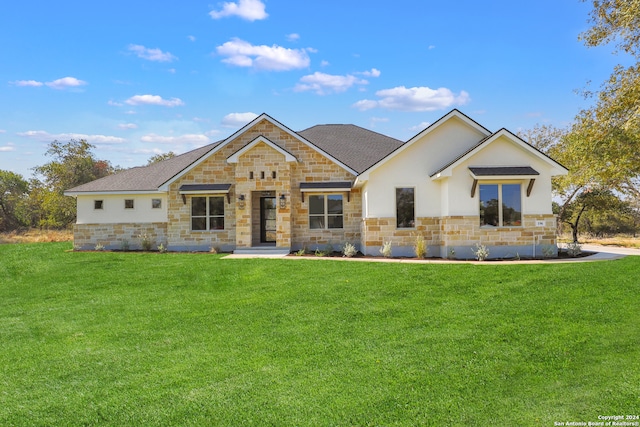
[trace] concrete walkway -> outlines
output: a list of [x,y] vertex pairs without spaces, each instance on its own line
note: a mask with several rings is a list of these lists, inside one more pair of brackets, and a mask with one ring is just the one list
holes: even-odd
[[432,264],[457,263],[463,263],[483,265],[505,265],[522,264],[567,263],[604,261],[620,259],[626,256],[640,256],[640,249],[609,246],[593,245],[586,244],[581,246],[584,252],[593,252],[593,255],[577,258],[573,258],[530,260],[495,262],[490,261],[480,262],[472,260],[466,260],[426,259],[422,260],[405,258],[385,258],[381,257],[365,258],[327,257],[301,256],[303,257],[280,255],[235,254],[230,254],[222,259],[274,258],[285,258],[291,260],[324,260],[345,261],[368,262],[390,262],[409,263]]

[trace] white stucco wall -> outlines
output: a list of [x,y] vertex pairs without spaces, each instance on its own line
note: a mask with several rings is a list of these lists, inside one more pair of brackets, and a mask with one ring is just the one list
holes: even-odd
[[[155,194],[131,194],[109,195],[79,195],[77,198],[77,224],[99,224],[122,223],[154,223],[167,221],[167,200],[165,194],[153,193]],[[134,209],[125,209],[125,199],[130,199],[134,200]],[[158,209],[152,209],[152,199],[161,199],[161,207]],[[94,200],[103,200],[103,209],[99,210],[94,209]]]
[[415,141],[407,148],[370,173],[365,189],[366,196],[363,207],[364,214],[371,218],[395,217],[395,188],[400,187],[412,187],[416,189],[416,217],[430,217],[441,216],[443,209],[443,200],[446,204],[447,199],[442,197],[441,182],[431,180],[430,175],[477,144],[485,135],[455,117],[442,124],[432,131]]
[[[539,214],[552,214],[551,185],[551,169],[550,165],[525,149],[512,142],[503,136],[494,141],[468,160],[463,162],[454,169],[452,177],[444,178],[445,183],[443,187],[447,193],[443,198],[449,201],[448,207],[443,210],[443,216],[472,215],[479,215],[479,191],[476,191],[475,197],[471,199],[471,191],[473,180],[468,170],[469,166],[530,166],[540,173],[536,178],[530,197],[526,197],[526,190],[530,179],[509,180],[508,182],[522,184],[522,212],[528,215]],[[502,180],[489,180],[485,181],[479,180],[479,184],[486,183],[507,182]]]

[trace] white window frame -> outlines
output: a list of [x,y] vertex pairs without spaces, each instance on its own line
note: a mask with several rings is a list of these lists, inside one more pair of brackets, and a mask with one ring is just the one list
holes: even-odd
[[[309,224],[309,230],[339,230],[344,229],[344,213],[345,209],[344,200],[344,195],[340,193],[315,193],[308,195],[309,205],[309,210],[308,214]],[[340,196],[342,204],[342,214],[328,214],[328,196]],[[323,214],[312,214],[310,206],[311,204],[311,198],[316,196],[323,197]],[[329,217],[342,217],[342,227],[329,227]],[[320,228],[311,228],[311,222],[312,218],[319,218],[317,217],[323,218],[324,222],[324,227]]]

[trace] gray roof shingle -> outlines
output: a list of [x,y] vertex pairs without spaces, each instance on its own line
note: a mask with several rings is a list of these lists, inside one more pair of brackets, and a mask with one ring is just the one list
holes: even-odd
[[157,190],[160,186],[213,149],[222,141],[218,141],[183,154],[148,166],[135,167],[67,190],[67,192],[86,192],[153,191]]
[[326,124],[324,125],[317,125],[297,133],[319,148],[340,161],[358,173],[361,173],[385,157],[403,144],[405,142],[350,124]]
[[[379,161],[403,144],[403,142],[387,136],[353,125],[345,125],[317,125],[297,133],[317,147],[355,171],[360,173]],[[95,192],[148,191],[156,191],[159,187],[212,150],[223,141],[218,141],[167,160],[147,166],[136,167],[66,190],[70,193]]]

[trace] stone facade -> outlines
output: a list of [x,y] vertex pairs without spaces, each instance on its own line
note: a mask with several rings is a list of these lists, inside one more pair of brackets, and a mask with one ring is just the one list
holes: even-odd
[[394,256],[414,256],[415,239],[421,236],[427,243],[429,257],[435,257],[469,259],[474,257],[473,250],[476,244],[486,245],[489,250],[491,258],[514,257],[518,256],[529,257],[548,255],[547,251],[552,251],[553,255],[557,255],[556,240],[556,219],[554,215],[524,215],[522,227],[504,227],[490,228],[480,227],[479,216],[458,216],[438,218],[416,218],[416,227],[409,229],[396,229],[395,218],[366,218],[362,220],[363,252],[370,255],[377,255],[384,242],[391,241]]
[[119,223],[117,224],[78,224],[74,225],[74,247],[83,250],[90,250],[95,249],[97,245],[102,245],[105,249],[112,250],[123,249],[126,244],[130,250],[137,250],[142,249],[142,236],[146,236],[150,241],[153,249],[157,249],[158,245],[162,244],[167,248],[167,223],[133,223],[127,224]]
[[[351,194],[343,193],[344,228],[339,230],[309,230],[308,196],[303,203],[300,182],[353,181],[355,176],[298,139],[268,121],[263,120],[239,136],[172,184],[169,189],[167,238],[172,248],[187,250],[207,250],[211,245],[224,251],[255,246],[259,241],[259,208],[255,206],[259,201],[259,194],[273,194],[277,200],[276,247],[294,249],[330,243],[341,244],[348,241],[359,246],[362,212],[360,190],[352,190]],[[179,191],[180,186],[187,184],[233,184],[225,203],[225,229],[221,231],[191,231],[191,195],[185,195],[184,201]],[[237,163],[228,164],[227,159],[258,137],[264,137],[284,151],[294,154],[297,161],[287,163],[283,154],[265,143],[259,143],[240,156]],[[285,206],[281,209],[279,200],[281,195],[285,196]]]

